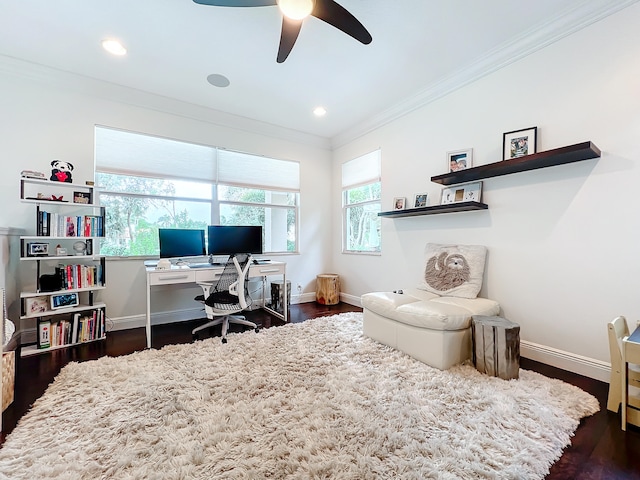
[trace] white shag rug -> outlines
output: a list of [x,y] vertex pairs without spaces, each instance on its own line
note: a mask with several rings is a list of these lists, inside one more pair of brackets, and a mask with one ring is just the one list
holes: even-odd
[[442,372],[362,336],[362,313],[347,313],[264,330],[230,335],[226,345],[216,338],[118,357],[67,365],[6,440],[0,451],[0,478],[15,479],[317,479],[542,479],[567,445],[581,418],[599,410],[598,400],[577,387],[521,369],[519,380],[506,381],[481,374],[468,364]]

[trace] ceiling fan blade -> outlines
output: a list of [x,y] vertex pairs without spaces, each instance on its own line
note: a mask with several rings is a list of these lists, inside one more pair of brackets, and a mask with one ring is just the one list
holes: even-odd
[[277,5],[276,0],[192,0],[197,4],[213,6],[240,7],[251,7],[270,6]]
[[316,17],[335,27],[364,44],[369,44],[372,40],[372,36],[368,31],[353,15],[340,5],[333,0],[316,0],[315,6],[311,14]]
[[300,31],[303,21],[301,20],[292,20],[283,16],[282,29],[279,48],[277,58],[277,63],[282,63],[286,60],[296,41]]

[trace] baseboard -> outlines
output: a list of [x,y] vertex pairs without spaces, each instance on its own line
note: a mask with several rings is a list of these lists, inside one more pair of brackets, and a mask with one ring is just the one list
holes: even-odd
[[345,303],[356,306],[361,307],[362,307],[361,301],[361,297],[359,296],[350,295],[345,293],[341,293],[340,296],[340,300]]
[[[520,353],[522,357],[536,361],[607,383],[610,381],[610,363],[601,361],[531,342],[520,340]],[[188,320],[204,318],[204,312],[202,308],[193,308],[191,309],[162,312],[152,314],[152,324],[156,325]],[[115,331],[136,328],[142,328],[146,326],[146,318],[144,314],[107,319],[107,331]],[[36,343],[36,329],[30,329],[19,332],[18,344],[25,344]],[[315,292],[298,295],[292,295],[291,304],[305,303],[316,301]],[[361,307],[361,298],[357,296],[341,293],[340,300],[351,305]]]
[[582,356],[550,347],[525,341],[520,341],[520,353],[522,357],[536,361],[607,383],[610,381],[610,363]]
[[[205,318],[204,308],[197,307],[188,309],[153,313],[151,317],[152,325],[159,325],[183,321],[199,319]],[[146,314],[137,315],[107,319],[107,331],[115,331],[136,328],[146,327]]]
[[[152,325],[159,325],[182,321],[205,318],[204,308],[193,308],[181,310],[152,313],[151,319]],[[136,328],[146,327],[146,317],[144,313],[137,315],[107,319],[107,331],[115,331]],[[315,293],[308,293],[300,295],[292,295],[290,304],[295,304],[315,301]],[[248,310],[259,309],[259,305],[255,304]]]
[[316,296],[315,292],[307,292],[309,293],[305,293],[298,295],[292,295],[291,302],[291,304],[307,303],[316,301]]

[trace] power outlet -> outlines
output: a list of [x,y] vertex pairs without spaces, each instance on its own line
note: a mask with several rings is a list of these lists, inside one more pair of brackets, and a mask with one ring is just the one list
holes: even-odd
[[302,288],[301,284],[298,283],[297,286],[298,295],[301,295],[302,293]]

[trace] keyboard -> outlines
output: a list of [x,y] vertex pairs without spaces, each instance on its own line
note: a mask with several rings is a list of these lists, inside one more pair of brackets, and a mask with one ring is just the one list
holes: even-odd
[[191,268],[195,269],[200,268],[210,268],[215,266],[209,263],[198,263],[196,264],[189,264],[188,267]]

